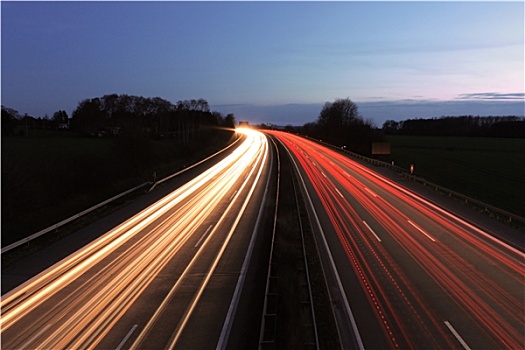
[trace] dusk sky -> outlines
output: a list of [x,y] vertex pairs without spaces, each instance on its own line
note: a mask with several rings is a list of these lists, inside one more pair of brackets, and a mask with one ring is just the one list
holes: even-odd
[[[524,2],[187,2],[11,2],[1,1],[1,105],[38,117],[63,109],[70,115],[81,100],[113,93],[165,98],[174,103],[179,100],[205,98],[216,111],[236,113],[237,119],[261,122],[273,110],[277,115],[271,122],[299,124],[315,120],[324,102],[347,97],[357,103],[364,117],[374,119],[379,126],[389,115],[387,106],[418,103],[422,106],[468,105],[477,101],[477,109],[457,109],[458,114],[479,114],[480,101],[493,115],[524,114]],[[421,117],[432,117],[432,109],[419,111]],[[371,112],[370,106],[381,106],[384,112]]]

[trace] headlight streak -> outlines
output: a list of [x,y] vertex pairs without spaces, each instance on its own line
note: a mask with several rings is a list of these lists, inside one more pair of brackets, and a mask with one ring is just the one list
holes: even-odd
[[[240,195],[241,190],[245,187],[251,174],[256,170],[254,166],[250,166],[251,169],[249,175],[242,184],[241,188],[230,202],[227,208],[192,259],[188,264],[186,268],[147,323],[135,340],[129,349],[138,349],[145,338],[151,331],[161,315],[182,284],[202,253],[208,241],[210,241],[218,228],[230,212],[233,205]],[[172,338],[166,348],[173,348],[181,335],[194,307],[198,301],[221,256],[229,241],[239,220],[242,215],[247,204],[250,199],[263,167],[266,160],[267,152],[267,146],[266,139],[262,138],[262,134],[257,136],[263,140],[263,148],[254,146],[253,151],[257,150],[257,160],[252,165],[259,163],[257,178],[253,184],[249,194],[245,200],[243,207],[238,213],[235,221],[219,253],[216,258],[215,263],[208,272],[205,279],[201,285],[199,292],[195,295],[191,305],[186,311],[185,316],[178,326]]]
[[[221,248],[208,272],[197,293],[194,297],[191,304],[188,309],[184,318],[170,340],[167,349],[174,349],[192,313],[201,297],[223,254],[236,229],[239,222],[244,213],[247,206],[251,199],[262,173],[268,154],[268,147],[266,138],[264,138],[264,146],[263,150],[259,155],[257,162],[253,163],[252,169],[250,175],[255,171],[255,164],[259,164],[255,180],[249,190],[235,219]],[[225,214],[229,211],[233,203],[238,199],[240,192],[248,183],[246,179],[243,183],[239,192],[227,208]],[[210,238],[208,236],[207,242]],[[264,137],[261,134],[260,137]]]
[[[205,279],[201,286],[199,292],[196,296],[184,319],[178,328],[178,331],[176,336],[166,348],[173,348],[185,325],[190,316],[192,311],[199,299],[209,279],[213,273],[214,268],[218,262],[234,231],[236,223],[231,229],[228,238],[224,241],[222,250],[216,257],[214,265],[207,274]],[[203,244],[187,267],[185,271],[179,278],[173,288],[172,290],[173,294],[184,281],[187,273],[198,259],[207,243],[213,236],[213,234],[230,211],[231,208],[239,196],[240,192],[233,201],[230,198],[230,204],[220,219],[219,219],[215,228],[205,240]],[[74,346],[87,343],[89,344],[93,342],[95,345],[106,333],[101,333],[97,339],[88,342],[87,339],[80,339]],[[114,323],[117,321],[117,317],[104,316],[97,319],[106,322],[109,320],[113,320],[113,324],[104,327],[103,330],[109,330]],[[261,153],[260,148],[252,148],[259,153],[256,162],[259,163],[261,156],[266,156],[266,148]],[[225,177],[229,182],[234,183],[237,177],[236,174],[227,173],[229,174]],[[89,329],[83,333],[92,337],[97,334],[94,330]],[[166,299],[156,311],[156,316],[162,311],[162,307],[169,298]],[[247,164],[239,165],[239,170],[243,171],[246,168],[248,168]],[[244,208],[238,212],[237,223],[244,211]],[[245,200],[245,207],[251,196],[251,193]],[[259,176],[264,163],[263,161],[259,169]],[[247,183],[247,179],[240,188],[242,189]],[[256,183],[255,181],[252,186],[252,193]],[[249,159],[255,159],[255,152],[254,155]],[[114,303],[117,305],[122,305],[122,303]],[[152,325],[152,324],[145,328],[149,329]],[[256,169],[252,168],[251,173]],[[230,186],[222,186],[226,188]],[[165,259],[166,263],[169,259]],[[155,320],[155,316],[151,319]],[[185,217],[189,215],[186,213]],[[141,335],[145,333],[144,330]]]
[[[96,344],[125,312],[186,241],[190,239],[205,218],[230,191],[231,187],[248,167],[253,167],[259,154],[266,151],[265,139],[260,133],[248,133],[246,140],[224,160],[90,244],[51,267],[2,298],[2,332],[4,346],[20,348],[20,346],[47,348],[82,348]],[[63,302],[53,305],[33,320],[34,327],[47,330],[41,334],[32,333],[32,328],[18,335],[16,339],[6,339],[5,332],[22,319],[26,322],[30,314],[57,293],[64,294]],[[72,291],[63,289],[118,250],[120,254],[116,259],[105,262],[98,273],[84,280]],[[62,322],[56,325],[57,317]]]
[[[234,162],[238,155],[224,160],[224,164],[219,164],[183,186],[178,190],[167,196],[100,238],[96,241],[56,264],[11,292],[2,297],[2,329],[7,329],[11,325],[10,320],[25,309],[31,307],[32,303],[25,302],[23,307],[18,307],[17,313],[9,313],[5,306],[11,307],[11,303],[16,302],[20,303],[22,298],[26,299],[37,290],[39,295],[43,295],[47,300],[54,292],[55,286],[59,286],[66,280],[79,276],[95,263],[111,252],[159,217],[170,210],[177,204],[193,193],[213,177],[217,175],[228,162]],[[33,303],[42,302],[46,299],[41,298],[34,298]],[[47,285],[45,292],[41,287]],[[62,275],[61,280],[56,278]]]
[[[418,342],[413,342],[414,332],[404,328],[404,322],[396,314],[403,303],[417,320],[422,315],[431,322],[422,322],[425,338],[435,342],[433,346],[427,342],[426,347],[453,347],[457,345],[449,336],[443,322],[419,295],[407,275],[400,270],[389,252],[385,250],[374,231],[340,195],[342,190],[355,198],[399,245],[442,289],[451,299],[485,330],[494,343],[490,346],[517,348],[523,346],[524,313],[523,296],[524,254],[459,218],[338,153],[304,139],[286,133],[274,132],[275,136],[279,137],[295,155],[310,179],[355,270],[384,329],[394,348],[401,346],[418,347]],[[403,212],[380,195],[378,191],[404,203],[407,210]],[[421,228],[419,220],[424,214],[424,227],[437,227],[433,237]],[[476,268],[470,257],[490,262],[484,266],[488,271]],[[387,279],[382,281],[378,280],[376,267],[372,269],[373,264],[380,265]],[[397,291],[397,296],[386,295],[389,287]],[[374,190],[363,184],[364,180],[373,183]],[[512,284],[513,290],[506,290],[504,282]],[[346,169],[352,170],[356,177],[350,176]],[[413,218],[403,213],[415,213]],[[370,239],[370,232],[374,233],[375,239]],[[432,335],[437,330],[439,337]]]

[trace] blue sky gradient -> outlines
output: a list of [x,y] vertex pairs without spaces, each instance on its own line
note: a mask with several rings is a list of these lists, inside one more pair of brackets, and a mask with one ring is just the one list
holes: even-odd
[[[321,105],[325,102],[347,97],[364,106],[377,102],[396,104],[408,100],[426,105],[449,101],[512,101],[523,116],[524,86],[524,2],[516,2],[153,2],[9,2],[1,1],[2,75],[2,104],[35,116],[52,115],[56,110],[64,109],[70,114],[81,100],[112,93],[159,97],[175,102],[182,99],[205,98],[212,106],[239,105],[269,108],[278,105]],[[249,109],[245,108],[237,119],[255,120]],[[387,115],[371,115],[380,126]],[[303,121],[292,122],[297,125],[316,119],[306,115]],[[278,118],[283,123],[288,122],[282,111]]]

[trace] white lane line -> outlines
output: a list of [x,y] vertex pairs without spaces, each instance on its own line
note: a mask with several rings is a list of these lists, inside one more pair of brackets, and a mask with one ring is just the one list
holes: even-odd
[[368,224],[367,222],[363,220],[363,222],[366,226],[372,233],[379,242],[381,242],[381,239],[379,237],[374,231]]
[[422,229],[411,221],[409,219],[408,222],[409,223],[418,230],[426,236],[431,240],[434,242],[435,242],[435,239]]
[[341,198],[344,198],[343,194],[336,188],[335,189],[335,190],[339,195]]
[[198,241],[195,245],[194,247],[198,247],[201,243],[202,241],[207,235],[213,226],[214,225],[210,225]]
[[[234,317],[236,313],[245,281],[255,245],[255,242],[260,231],[261,223],[263,219],[263,206],[261,206],[258,213],[254,228],[244,260],[230,304],[216,348],[216,350],[222,350],[226,349],[231,330],[233,323]],[[261,203],[265,203],[268,195],[270,181],[270,177],[268,175],[263,196]],[[272,173],[273,164],[268,172]]]
[[115,350],[120,350],[124,345],[131,335],[134,332],[138,325],[136,323],[130,330],[127,334],[123,339]]
[[231,197],[229,199],[230,203],[232,200],[235,196],[237,192],[237,190],[235,190]]
[[366,192],[367,191],[372,195],[377,198],[378,196],[376,193],[369,189],[370,188],[365,187]]
[[29,344],[33,342],[36,338],[46,331],[51,325],[52,324],[47,324],[47,325],[40,330],[40,331],[35,334],[28,340],[22,345],[18,348],[20,349],[27,348]]
[[444,321],[445,324],[456,338],[458,340],[465,350],[471,350],[471,349],[468,345],[454,328],[448,321]]
[[321,171],[322,176],[326,178],[327,178],[326,174],[325,173]]

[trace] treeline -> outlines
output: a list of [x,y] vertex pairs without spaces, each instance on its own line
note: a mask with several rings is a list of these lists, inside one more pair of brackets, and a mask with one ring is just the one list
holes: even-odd
[[204,99],[181,100],[174,104],[169,101],[158,97],[150,98],[139,96],[111,94],[105,96],[82,100],[69,118],[66,112],[61,110],[54,113],[53,117],[36,118],[26,115],[22,116],[16,111],[10,108],[2,106],[2,136],[29,135],[31,130],[60,129],[68,129],[81,135],[104,137],[162,138],[168,137],[179,139],[183,145],[188,145],[189,140],[204,137],[218,127],[235,128],[235,118],[232,113],[224,116],[220,113],[211,111],[208,102]]
[[17,111],[11,108],[1,105],[1,132],[3,137],[16,136],[27,136],[33,134],[35,130],[54,130],[63,128],[67,128],[68,116],[66,112],[62,110],[56,111],[51,119],[47,116],[36,118],[27,114],[22,115]]
[[484,137],[519,138],[525,138],[525,118],[514,116],[490,116],[486,117],[476,116],[444,116],[439,118],[421,119],[410,119],[402,121],[387,120],[383,125],[382,129],[385,134],[390,135],[408,135],[431,136],[461,136]]
[[97,98],[87,99],[79,103],[77,109],[73,112],[71,122],[71,130],[78,132],[85,135],[143,137],[161,138],[166,137],[177,138],[186,146],[191,139],[201,138],[219,126],[230,128],[235,128],[235,121],[232,113],[224,117],[218,112],[211,112],[207,101],[203,99],[197,99],[179,101],[175,104],[158,97],[152,98],[146,98],[139,96],[121,95],[113,94]]
[[370,155],[372,142],[380,142],[384,141],[383,135],[377,131],[371,120],[366,120],[360,115],[357,105],[349,99],[337,99],[333,102],[326,102],[315,122],[307,123],[300,128],[300,132],[306,135],[337,145],[354,152],[365,155]]
[[235,118],[233,114],[225,115],[211,111],[207,101],[203,99],[177,101],[174,105],[165,99],[113,94],[81,101],[70,117],[63,111],[57,111],[52,118],[36,118],[26,115],[21,115],[15,110],[2,106],[2,207],[3,238],[14,237],[21,233],[31,233],[36,228],[21,227],[35,220],[48,221],[46,225],[59,221],[65,214],[61,212],[53,219],[48,212],[55,207],[70,210],[69,205],[87,202],[84,207],[80,206],[77,211],[93,204],[94,196],[99,201],[141,183],[165,176],[185,165],[212,153],[228,144],[234,136]]

